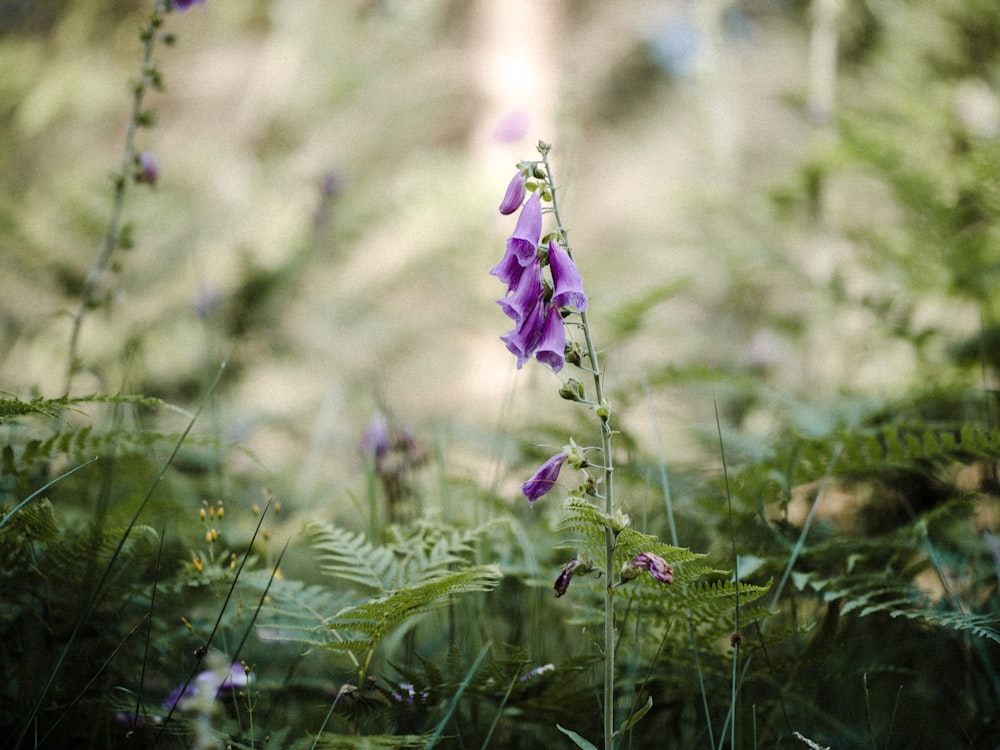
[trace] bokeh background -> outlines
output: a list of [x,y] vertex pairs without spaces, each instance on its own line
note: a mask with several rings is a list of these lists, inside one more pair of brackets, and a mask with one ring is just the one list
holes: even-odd
[[[646,450],[687,471],[719,470],[715,409],[736,455],[790,428],[816,433],[850,417],[851,403],[889,398],[934,373],[955,341],[978,334],[982,301],[949,285],[948,256],[933,247],[915,248],[894,234],[908,217],[887,180],[841,147],[845,121],[899,144],[899,168],[918,167],[941,177],[932,190],[945,207],[960,183],[952,158],[956,135],[990,144],[997,134],[995,7],[982,3],[833,0],[573,1],[494,0],[208,0],[203,7],[167,18],[177,43],[155,51],[166,89],[148,97],[158,124],[139,133],[136,147],[154,152],[162,169],[156,186],[131,186],[124,209],[136,241],[103,285],[103,304],[86,318],[81,345],[84,369],[72,382],[72,393],[142,392],[188,408],[197,403],[223,360],[228,369],[203,424],[240,448],[234,459],[275,483],[292,509],[351,514],[360,438],[378,413],[411,430],[452,478],[494,484],[517,504],[515,465],[534,424],[572,423],[573,406],[556,398],[559,379],[535,363],[519,371],[499,340],[508,322],[494,303],[503,287],[488,275],[514,222],[495,211],[517,161],[534,157],[538,139],[551,143],[563,210],[590,299],[592,319],[622,427]],[[105,228],[111,205],[109,176],[119,163],[140,49],[137,33],[148,3],[119,0],[65,2],[3,0],[0,14],[0,386],[20,396],[59,394],[65,383],[71,314]]]

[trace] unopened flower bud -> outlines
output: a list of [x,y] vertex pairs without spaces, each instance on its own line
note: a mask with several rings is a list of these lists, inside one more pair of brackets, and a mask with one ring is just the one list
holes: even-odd
[[524,200],[526,193],[525,179],[523,171],[519,170],[511,180],[507,188],[503,199],[499,207],[500,214],[508,215],[520,208]]
[[571,377],[567,382],[562,385],[559,390],[559,394],[563,399],[576,402],[585,402],[586,400],[584,385],[579,381]]

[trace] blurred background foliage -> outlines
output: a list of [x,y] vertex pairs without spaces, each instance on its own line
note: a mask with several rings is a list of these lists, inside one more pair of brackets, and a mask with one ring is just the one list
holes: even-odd
[[[207,0],[206,7],[167,19],[177,41],[156,51],[166,88],[148,99],[158,123],[139,133],[138,147],[156,153],[162,171],[155,187],[131,186],[125,206],[134,239],[84,325],[82,370],[68,395],[137,393],[193,410],[225,359],[226,373],[144,524],[197,514],[201,498],[225,497],[234,540],[248,541],[264,497],[272,493],[284,506],[269,534],[296,533],[305,519],[335,521],[379,539],[390,521],[410,523],[422,512],[477,523],[501,516],[509,525],[481,547],[507,574],[496,594],[448,615],[469,630],[462,662],[440,637],[416,658],[378,669],[430,685],[469,668],[474,633],[512,648],[471,691],[493,706],[500,688],[539,659],[560,665],[542,698],[528,684],[515,713],[527,748],[549,740],[553,715],[582,732],[595,717],[567,708],[594,667],[573,648],[574,623],[552,624],[550,581],[567,552],[557,548],[558,503],[526,508],[516,489],[532,465],[591,429],[540,367],[518,370],[498,339],[507,323],[493,302],[503,290],[488,274],[511,227],[495,211],[516,161],[532,157],[537,139],[552,143],[556,173],[620,427],[620,493],[639,528],[668,539],[663,496],[674,498],[682,546],[732,559],[716,421],[720,414],[744,575],[779,579],[827,469],[840,457],[837,490],[825,499],[775,630],[782,652],[769,662],[760,633],[745,701],[760,704],[762,739],[788,738],[792,727],[847,747],[865,746],[863,676],[872,673],[877,735],[912,748],[932,730],[982,748],[998,743],[996,642],[966,640],[983,621],[934,614],[988,615],[996,610],[996,486],[995,380],[1000,362],[1000,309],[995,295],[1000,225],[1000,7],[992,0],[775,0],[495,2],[491,0]],[[111,174],[119,162],[146,3],[122,0],[0,2],[0,388],[23,399],[63,396],[72,313],[107,224]],[[7,422],[4,499],[22,499],[98,444],[100,429],[66,445],[44,442],[52,433],[106,420],[117,441],[99,485],[81,471],[49,494],[63,521],[88,520],[94,495],[110,530],[122,527],[188,419],[172,409],[113,402]],[[631,670],[669,662],[651,678],[659,710],[646,719],[651,737],[705,741],[684,631],[654,649],[636,632]],[[728,643],[704,645],[714,712],[726,705]],[[365,462],[365,436],[380,414],[391,431],[390,466]],[[293,684],[318,705],[330,697],[321,662]],[[284,562],[289,577],[316,578],[311,554],[299,544]],[[914,580],[928,596],[911,620],[886,606],[912,599]],[[895,682],[929,674],[901,707]],[[946,570],[961,571],[960,595],[941,589]],[[184,558],[202,529],[171,540]],[[425,732],[429,719],[415,710],[400,723]],[[928,705],[958,705],[946,723]],[[274,595],[299,602],[294,580]],[[509,748],[518,731],[500,726]]]

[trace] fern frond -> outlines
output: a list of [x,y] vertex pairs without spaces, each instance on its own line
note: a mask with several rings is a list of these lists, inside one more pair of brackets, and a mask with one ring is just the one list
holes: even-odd
[[500,582],[501,574],[497,565],[471,567],[462,571],[443,575],[419,585],[398,590],[387,595],[341,611],[324,624],[325,628],[341,633],[348,632],[358,635],[327,643],[325,647],[333,650],[363,652],[374,648],[391,629],[412,616],[424,613],[443,603],[446,598],[455,594],[490,590]]
[[[309,650],[326,646],[335,637],[330,632],[317,626],[324,622],[329,612],[342,608],[353,595],[349,593],[338,593],[319,585],[308,585],[300,581],[275,578],[268,592],[267,603],[258,616],[256,630],[258,637],[265,641],[298,643],[307,646]],[[244,575],[243,584],[262,589],[269,577],[265,571],[254,571]]]
[[67,409],[80,410],[78,406],[89,403],[100,403],[121,404],[154,408],[175,408],[160,399],[146,396],[119,394],[94,394],[70,398],[66,395],[56,398],[36,398],[26,402],[12,394],[4,392],[10,398],[0,398],[0,423],[33,414],[54,418],[58,418],[61,412]]
[[393,550],[387,547],[375,547],[361,532],[352,532],[342,528],[311,521],[305,529],[311,540],[311,546],[318,551],[321,571],[327,575],[358,584],[363,587],[378,592],[388,591],[391,581],[396,575],[397,563]]

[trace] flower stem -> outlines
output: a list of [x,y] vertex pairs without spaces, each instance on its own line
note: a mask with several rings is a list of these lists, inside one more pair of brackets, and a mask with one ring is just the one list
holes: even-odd
[[143,101],[148,88],[159,80],[152,62],[153,49],[158,36],[157,32],[169,7],[169,0],[154,0],[154,8],[142,33],[143,49],[140,78],[133,86],[132,112],[126,127],[125,144],[121,158],[120,171],[113,176],[113,200],[110,218],[95,261],[88,273],[77,310],[73,316],[64,393],[69,393],[73,378],[80,368],[80,361],[78,351],[83,322],[88,312],[94,305],[100,282],[111,267],[114,253],[121,245],[122,233],[122,217],[125,195],[130,176],[133,172],[136,155],[135,148],[135,133],[143,124]]
[[[610,423],[610,409],[604,396],[602,375],[587,313],[585,309],[579,313],[585,341],[587,357],[590,361],[594,387],[594,400],[601,430],[601,444],[604,467],[604,497],[607,520],[605,527],[605,559],[604,566],[606,582],[605,591],[604,646],[604,724],[603,729],[605,750],[612,750],[614,737],[615,634],[614,627],[614,602],[613,577],[615,569],[614,556],[616,538],[610,522],[614,513],[613,468],[613,459],[611,451],[611,440],[613,432]],[[567,231],[562,221],[557,201],[557,190],[548,159],[550,145],[539,142],[538,147],[544,168],[545,177],[551,196],[551,204],[561,242],[570,258],[575,262]]]

